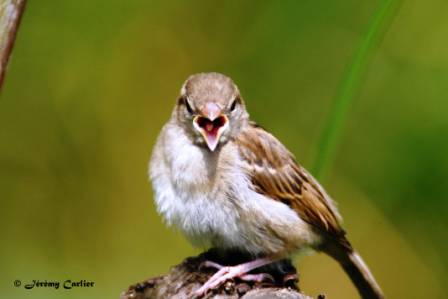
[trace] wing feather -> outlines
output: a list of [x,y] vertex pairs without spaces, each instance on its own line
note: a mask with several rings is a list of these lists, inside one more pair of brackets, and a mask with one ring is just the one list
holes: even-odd
[[340,224],[341,219],[333,201],[315,179],[302,167],[296,162],[292,154],[272,135],[255,124],[251,124],[249,128],[243,131],[239,138],[235,140],[239,150],[239,153],[244,162],[244,167],[251,180],[255,190],[269,198],[280,201],[294,209],[299,216],[305,221],[310,224],[316,229],[323,233],[327,233],[332,236],[339,236],[343,237],[345,233]]

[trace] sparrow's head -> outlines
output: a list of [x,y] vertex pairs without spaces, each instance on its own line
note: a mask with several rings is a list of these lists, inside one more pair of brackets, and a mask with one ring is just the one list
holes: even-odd
[[189,77],[182,87],[180,96],[175,111],[175,115],[177,119],[194,139],[194,142],[201,145],[206,145],[210,151],[214,151],[219,145],[224,143],[237,135],[242,126],[246,124],[248,117],[244,104],[237,87],[229,77],[218,73],[199,73]]

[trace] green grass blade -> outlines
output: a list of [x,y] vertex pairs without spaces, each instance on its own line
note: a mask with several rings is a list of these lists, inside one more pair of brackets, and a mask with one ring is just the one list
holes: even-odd
[[373,15],[370,23],[358,49],[355,54],[352,62],[348,67],[344,78],[341,84],[338,92],[332,104],[327,122],[317,143],[314,152],[316,153],[312,170],[315,177],[321,178],[329,168],[333,160],[338,143],[340,139],[344,121],[351,103],[360,86],[361,80],[366,71],[372,55],[381,41],[384,34],[395,14],[397,5],[398,1],[388,0],[381,0],[378,5]]

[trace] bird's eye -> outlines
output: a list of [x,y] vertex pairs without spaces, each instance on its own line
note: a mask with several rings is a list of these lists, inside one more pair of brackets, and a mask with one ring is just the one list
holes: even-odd
[[186,108],[189,114],[193,114],[193,110],[190,105],[188,99],[185,98],[184,100]]
[[237,102],[237,100],[234,100],[231,105],[230,107],[230,111],[233,112],[235,110]]

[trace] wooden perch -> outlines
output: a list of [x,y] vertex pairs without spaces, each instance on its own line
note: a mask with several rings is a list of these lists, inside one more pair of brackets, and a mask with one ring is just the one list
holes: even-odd
[[[193,293],[198,288],[211,277],[216,270],[207,268],[201,266],[205,260],[211,260],[224,265],[234,265],[248,260],[248,257],[236,252],[223,254],[213,249],[194,257],[190,257],[186,259],[180,264],[172,267],[168,274],[148,279],[140,283],[132,285],[121,295],[121,299],[156,299],[179,298],[183,299],[194,298]],[[229,281],[213,292],[208,293],[200,298],[207,299],[233,299],[237,298],[250,299],[260,299],[264,298],[283,299],[311,299],[311,297],[305,295],[300,292],[297,286],[297,272],[290,260],[284,260],[273,265],[261,268],[253,273],[269,273],[274,279],[274,281],[264,282],[259,283],[247,282],[237,279],[233,281]],[[317,298],[325,298],[321,295]]]

